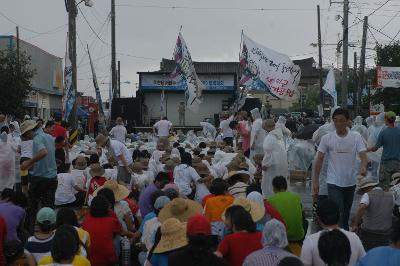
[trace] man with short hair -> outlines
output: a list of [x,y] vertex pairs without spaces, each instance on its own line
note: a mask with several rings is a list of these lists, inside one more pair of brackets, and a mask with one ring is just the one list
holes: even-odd
[[[317,198],[319,191],[319,178],[324,158],[327,157],[328,161],[328,165],[326,181],[328,188],[328,197],[336,202],[339,207],[341,215],[340,226],[346,230],[349,229],[348,223],[351,208],[353,201],[356,184],[356,177],[359,173],[364,176],[367,174],[367,161],[366,148],[360,134],[356,132],[352,132],[348,127],[350,116],[348,111],[344,109],[338,108],[333,113],[332,117],[334,122],[335,130],[323,136],[319,145],[315,168],[315,172],[313,178],[313,196]],[[357,155],[361,159],[360,171],[353,166],[357,165]]]
[[172,131],[173,130],[172,125],[172,124],[168,119],[167,117],[163,117],[160,121],[156,122],[153,126],[153,133],[155,134],[157,130],[157,134],[160,142],[163,142],[165,147],[169,147],[169,143],[168,138],[171,130]]
[[159,172],[155,178],[154,183],[145,188],[142,192],[139,199],[139,206],[142,217],[144,217],[153,210],[153,207],[151,201],[151,195],[155,192],[164,188],[165,185],[169,183],[169,178],[168,174],[164,172]]
[[56,142],[55,145],[56,150],[58,150],[58,156],[61,161],[61,165],[58,168],[58,173],[61,173],[60,169],[70,168],[68,167],[70,167],[68,156],[69,158],[69,150],[68,133],[66,128],[62,126],[62,116],[60,112],[55,112],[54,115],[54,125],[53,130],[50,134],[56,139],[59,137],[64,139],[64,141]]
[[303,209],[300,196],[296,193],[291,192],[287,191],[287,182],[285,177],[281,176],[275,176],[272,182],[274,195],[268,198],[267,200],[281,215],[286,224],[287,228],[287,237],[289,242],[295,244],[303,240],[304,238],[307,227],[305,224]]
[[382,130],[379,135],[377,142],[374,147],[370,147],[366,150],[369,152],[371,151],[373,152],[377,151],[381,146],[383,149],[380,165],[379,176],[379,185],[386,190],[389,189],[392,175],[400,170],[400,128],[395,126],[396,116],[394,112],[390,111],[385,114],[385,123],[387,127]]
[[109,134],[112,138],[125,144],[126,137],[127,133],[127,131],[124,125],[123,121],[121,117],[118,117],[116,120],[116,126],[113,127],[109,133]]
[[307,236],[304,241],[301,252],[301,259],[305,266],[324,266],[326,265],[321,258],[319,254],[318,241],[320,237],[322,232],[326,230],[332,230],[337,229],[344,233],[349,240],[350,244],[351,251],[351,255],[349,265],[353,265],[361,258],[365,255],[365,251],[361,242],[358,236],[354,233],[339,228],[339,224],[340,214],[338,205],[333,201],[329,199],[326,199],[319,202],[316,212],[317,216],[317,221],[319,225],[323,228],[323,230],[313,234]]
[[230,127],[230,123],[232,122],[234,118],[233,116],[225,115],[224,117],[223,115],[223,119],[220,123],[219,129],[222,133],[222,138],[226,145],[233,146],[233,137],[234,137],[232,128]]

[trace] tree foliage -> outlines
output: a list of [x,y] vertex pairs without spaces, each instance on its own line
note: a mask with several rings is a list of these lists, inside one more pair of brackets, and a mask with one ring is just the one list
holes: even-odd
[[31,80],[36,72],[31,67],[31,60],[29,56],[27,56],[25,52],[21,51],[19,54],[19,60],[15,49],[5,49],[0,51],[0,89],[1,93],[0,102],[0,111],[11,114],[19,115],[23,113],[24,101],[32,89],[31,84]]
[[[381,66],[400,67],[400,44],[398,41],[388,45],[377,45],[375,49],[377,54],[376,61],[376,65]],[[375,104],[383,103],[386,109],[392,110],[399,114],[400,110],[400,106],[399,102],[400,98],[400,88],[384,88],[382,89],[378,89],[375,94],[371,98],[371,102]],[[376,69],[372,69],[369,73],[374,74],[375,83],[376,85]]]

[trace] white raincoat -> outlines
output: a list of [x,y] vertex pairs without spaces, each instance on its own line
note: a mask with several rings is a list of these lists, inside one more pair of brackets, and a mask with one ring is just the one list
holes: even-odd
[[[369,133],[367,144],[368,142],[368,147],[372,147],[376,145],[377,140],[380,133],[385,127],[385,123],[384,119],[385,115],[384,113],[380,113],[376,118],[375,122],[371,126],[369,129],[370,135]],[[378,174],[378,169],[380,164],[383,148],[381,147],[375,152],[368,152],[367,154],[368,158],[371,162],[372,169],[371,174],[373,177],[377,178]]]
[[201,127],[202,125],[204,137],[214,140],[217,134],[217,130],[216,130],[215,126],[208,122],[200,122]]
[[264,153],[263,148],[263,143],[265,138],[267,134],[265,130],[262,127],[263,119],[262,121],[261,115],[257,107],[250,111],[250,112],[254,120],[252,126],[251,130],[250,145],[251,149],[250,154],[250,158],[253,162],[253,156],[256,154],[262,154]]
[[276,128],[280,128],[282,131],[282,135],[283,133],[284,139],[285,149],[287,150],[288,146],[289,147],[291,135],[292,134],[290,130],[285,126],[286,122],[286,118],[282,116],[279,116],[278,120],[276,123],[275,129]]
[[360,133],[363,138],[366,143],[368,139],[368,132],[367,128],[363,125],[362,124],[363,118],[361,116],[357,116],[353,121],[353,125],[351,130]]
[[262,165],[263,167],[267,167],[267,171],[263,171],[261,186],[264,198],[273,195],[272,183],[272,179],[277,176],[281,176],[288,177],[289,173],[288,169],[287,156],[284,145],[284,138],[281,129],[278,128],[271,131],[264,140],[263,147],[265,153],[263,158]]
[[15,181],[15,153],[11,145],[7,140],[8,138],[7,134],[4,131],[0,136],[0,191],[2,191],[6,188],[13,188]]

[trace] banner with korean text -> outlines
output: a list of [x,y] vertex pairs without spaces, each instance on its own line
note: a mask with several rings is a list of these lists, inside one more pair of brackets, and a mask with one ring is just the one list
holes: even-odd
[[298,86],[301,75],[301,71],[300,67],[294,64],[288,56],[277,52],[261,45],[255,42],[245,35],[243,35],[243,40],[242,49],[239,61],[243,73],[239,84],[244,85],[250,89],[268,92],[283,100],[290,101],[299,100],[299,93]]
[[185,92],[185,102],[186,108],[193,112],[197,113],[199,106],[201,103],[201,98],[202,92],[205,88],[204,84],[201,81],[197,75],[194,66],[190,53],[185,42],[181,33],[179,33],[177,41],[174,52],[174,58],[176,66],[175,70],[172,72],[171,77],[177,80],[177,85],[183,87]]
[[389,87],[394,88],[400,88],[400,67],[391,67],[377,66],[377,83],[378,87],[385,88]]

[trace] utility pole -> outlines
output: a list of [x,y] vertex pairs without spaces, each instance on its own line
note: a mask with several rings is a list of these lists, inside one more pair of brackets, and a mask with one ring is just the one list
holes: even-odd
[[354,52],[354,60],[353,69],[354,73],[353,94],[353,101],[354,113],[357,114],[358,114],[359,103],[358,100],[357,96],[358,86],[357,68],[357,54],[358,53]]
[[118,92],[116,64],[116,51],[115,22],[115,0],[111,0],[111,42],[112,40],[111,47],[111,54],[112,58],[111,61],[112,81],[113,98],[117,98],[119,97]]
[[121,92],[120,93],[121,86],[121,81],[120,77],[121,77],[120,61],[118,61],[118,72],[117,77],[118,81],[117,82],[118,86],[117,84],[118,90],[118,95],[120,98]]
[[362,105],[361,101],[362,91],[364,87],[364,83],[365,65],[365,59],[366,41],[367,37],[368,21],[368,16],[364,16],[363,28],[362,45],[361,50],[360,65],[359,70],[359,74],[360,82],[359,80],[358,98],[357,103],[358,101],[358,114],[360,114]]
[[318,28],[318,44],[319,62],[319,76],[320,94],[320,103],[322,107],[322,110],[324,110],[324,102],[323,83],[323,75],[322,70],[323,72],[322,65],[322,45],[321,34],[320,15],[320,7],[321,6],[317,5],[317,10]]
[[71,62],[72,68],[72,86],[74,91],[75,99],[73,107],[70,115],[69,122],[73,129],[77,129],[77,75],[76,56],[77,58],[76,51],[76,19],[78,11],[75,0],[67,0],[68,24],[68,33],[69,31],[68,38],[69,36],[68,42],[69,58]]
[[349,0],[344,0],[343,5],[343,53],[342,72],[341,93],[341,104],[343,109],[347,109],[348,89],[348,35],[348,24],[349,4]]
[[19,30],[19,26],[16,26],[16,50],[17,56],[18,72],[19,70],[20,54],[20,43]]

